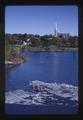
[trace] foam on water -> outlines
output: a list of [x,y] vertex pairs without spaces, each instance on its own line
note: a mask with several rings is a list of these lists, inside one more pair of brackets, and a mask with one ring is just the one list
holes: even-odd
[[31,85],[33,89],[36,90],[41,91],[41,92],[45,91],[49,93],[54,94],[58,96],[66,98],[70,98],[70,100],[74,100],[78,101],[78,87],[71,85],[69,85],[64,83],[60,84],[54,83],[48,83],[42,82],[38,80],[34,81],[32,81],[29,83],[30,87]]
[[[65,84],[49,83],[42,82],[38,80],[34,80],[36,81],[31,81],[29,84],[30,88],[31,86],[33,91],[31,92],[25,91],[21,89],[16,90],[7,92],[5,94],[5,103],[10,104],[14,104],[29,105],[48,105],[47,100],[51,101],[49,103],[50,106],[52,102],[52,105],[56,105],[55,104],[62,106],[66,98],[67,99],[70,101],[73,101],[78,102],[78,87],[70,85]],[[68,106],[68,103],[65,103],[66,106]],[[58,99],[63,98],[60,100]]]

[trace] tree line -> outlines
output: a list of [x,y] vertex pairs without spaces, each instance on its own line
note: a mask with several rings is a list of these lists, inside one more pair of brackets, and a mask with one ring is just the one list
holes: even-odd
[[[5,40],[6,44],[13,44],[18,41],[20,42],[24,41],[28,43],[26,44],[32,47],[39,47],[39,46],[43,47],[47,47],[52,45],[58,47],[71,47],[75,48],[78,47],[78,37],[76,36],[72,36],[66,37],[60,36],[56,37],[53,35],[44,35],[42,36],[38,35],[28,34],[24,33],[26,34],[5,34]],[[31,44],[28,44],[29,43]]]

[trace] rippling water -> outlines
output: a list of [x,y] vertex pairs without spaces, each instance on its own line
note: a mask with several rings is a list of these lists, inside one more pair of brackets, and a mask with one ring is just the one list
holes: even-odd
[[[10,114],[36,114],[44,114],[42,113],[51,114],[65,114],[65,110],[67,114],[73,114],[77,113],[78,105],[78,96],[78,90],[77,92],[78,86],[78,53],[74,52],[27,52],[26,54],[28,57],[28,61],[25,63],[21,64],[21,65],[14,68],[10,69],[6,71],[6,112]],[[44,82],[43,87],[44,91],[40,91],[40,88],[36,88],[38,89],[35,91],[29,86],[29,82],[33,81],[37,81],[38,80]],[[49,89],[45,89],[44,86],[44,84],[47,84],[47,83],[50,84],[46,87],[48,88],[53,84],[51,83],[56,83],[57,86],[54,86],[58,89],[53,90],[55,89],[50,90],[52,91],[51,94]],[[41,111],[41,107],[40,108],[40,111],[37,111],[39,108],[36,107],[38,106],[44,106],[43,112],[40,112]],[[46,110],[45,106],[50,106],[51,112],[50,110]],[[20,111],[20,107],[23,110],[27,109],[27,111],[25,112]],[[27,104],[28,106],[32,106],[29,112],[29,108],[26,108]],[[59,87],[63,84],[64,85],[63,88],[61,88]],[[34,113],[34,108],[36,111],[36,112]],[[71,88],[72,85],[72,90],[68,88]],[[55,108],[54,110],[54,106],[56,106]],[[37,86],[40,87],[41,85]],[[21,105],[23,106],[19,106],[20,105]],[[17,104],[17,108],[16,106]]]

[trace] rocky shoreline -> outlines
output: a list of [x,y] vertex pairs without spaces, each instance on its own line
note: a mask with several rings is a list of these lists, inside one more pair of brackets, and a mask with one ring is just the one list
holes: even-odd
[[18,62],[9,61],[5,61],[5,68],[7,69],[15,67],[23,63],[25,61],[22,60]]

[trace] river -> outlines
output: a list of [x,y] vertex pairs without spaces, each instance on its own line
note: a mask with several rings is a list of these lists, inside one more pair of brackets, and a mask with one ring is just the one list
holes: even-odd
[[[16,90],[16,94],[19,93],[23,94],[24,91],[32,92],[32,90],[30,86],[29,87],[29,82],[32,81],[38,80],[47,83],[53,83],[62,84],[64,83],[68,85],[78,87],[78,53],[76,52],[26,52],[27,60],[27,62],[23,63],[20,65],[16,67],[6,70],[6,87],[5,87],[7,95],[6,95],[8,100],[9,100],[8,96],[15,95],[14,91],[15,92]],[[33,107],[30,109],[23,106],[22,107],[24,108],[20,108],[25,110],[23,111],[26,111],[27,108],[29,110],[26,112],[23,112],[18,110],[17,112],[14,112],[17,107],[16,108],[17,104],[13,101],[12,103],[10,99],[10,102],[7,102],[6,105],[6,111],[8,114],[38,114],[39,109],[40,109],[38,105],[37,106],[38,108],[35,113],[34,112],[35,107]],[[57,110],[54,109],[56,108],[51,106],[51,111],[47,111],[45,106],[44,110],[43,108],[43,112],[39,112],[39,114],[53,114],[64,114],[66,110],[67,109],[63,110],[63,105],[60,110],[57,109],[61,107],[56,105]],[[73,114],[77,113],[77,107],[72,108],[74,109],[70,109],[71,107],[70,105],[69,109],[68,114]],[[70,101],[67,103],[76,104],[78,103],[72,101]],[[14,108],[14,110],[11,111],[11,108]],[[18,90],[24,90],[20,92]],[[48,103],[49,105],[48,99],[46,103]],[[65,101],[61,98],[59,99]],[[11,103],[12,105],[14,107],[11,107]],[[60,94],[58,97],[61,97]],[[67,97],[65,100],[67,101]],[[11,94],[9,93],[10,91],[11,93]],[[19,109],[19,107],[17,108]],[[53,104],[54,106],[54,103]],[[32,107],[32,104],[31,105]]]

